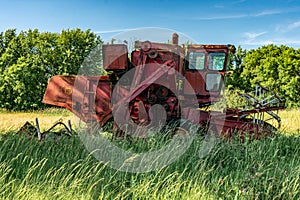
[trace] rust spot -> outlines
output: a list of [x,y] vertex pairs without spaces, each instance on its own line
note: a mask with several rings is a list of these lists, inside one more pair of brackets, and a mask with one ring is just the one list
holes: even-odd
[[64,88],[64,93],[68,95],[71,95],[72,93],[72,89],[68,87],[66,88]]

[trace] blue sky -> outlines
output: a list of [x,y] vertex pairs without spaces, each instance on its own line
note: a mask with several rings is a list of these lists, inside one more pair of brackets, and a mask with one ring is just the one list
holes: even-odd
[[137,0],[117,1],[109,0],[87,1],[33,0],[12,0],[1,2],[0,23],[0,33],[10,28],[17,28],[18,31],[37,28],[42,32],[46,31],[53,32],[59,32],[63,29],[68,29],[79,28],[83,30],[90,29],[99,34],[102,38],[106,40],[116,34],[126,31],[144,27],[158,27],[170,29],[183,33],[193,39],[198,43],[207,44],[229,44],[240,45],[244,48],[251,49],[266,44],[273,43],[278,45],[282,44],[298,48],[300,47],[300,1],[296,0],[238,0],[228,1],[214,0],[198,1],[154,0],[149,1]]

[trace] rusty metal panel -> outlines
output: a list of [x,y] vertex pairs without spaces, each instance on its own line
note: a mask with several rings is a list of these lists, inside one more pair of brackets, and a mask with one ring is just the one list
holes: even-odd
[[111,107],[110,109],[111,93],[111,83],[108,81],[99,81],[98,84],[96,91],[95,103],[95,107],[96,113],[101,115],[102,114],[107,112],[110,111]]
[[[204,76],[200,72],[196,71],[186,71],[185,75],[186,77],[185,83],[184,86],[184,94],[188,94],[205,95],[209,95],[209,93],[208,93],[204,90],[205,86]],[[192,92],[190,87],[188,87],[188,82],[191,86],[193,90]]]
[[58,75],[51,78],[48,84],[45,94],[44,93],[43,103],[64,107],[70,110],[72,109],[72,101],[73,87],[75,80],[76,76],[58,76]]
[[103,55],[104,69],[108,71],[115,70],[126,70],[128,66],[128,53],[127,46],[123,44],[112,44],[110,45],[103,45],[102,49],[103,51]]

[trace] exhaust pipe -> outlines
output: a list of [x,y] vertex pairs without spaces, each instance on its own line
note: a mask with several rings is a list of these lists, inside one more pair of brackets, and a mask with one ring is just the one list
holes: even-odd
[[178,37],[179,37],[177,33],[173,33],[172,38],[172,44],[178,45]]

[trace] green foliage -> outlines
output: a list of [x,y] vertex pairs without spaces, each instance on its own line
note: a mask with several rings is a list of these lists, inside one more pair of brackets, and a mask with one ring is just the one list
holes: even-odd
[[237,108],[241,109],[247,106],[248,106],[248,102],[242,97],[241,96],[240,94],[242,94],[245,92],[237,89],[233,90],[226,89],[225,91],[225,95],[226,105],[228,108]]
[[235,53],[236,54],[230,54],[229,57],[229,70],[227,70],[231,73],[230,76],[228,76],[226,80],[226,84],[227,88],[231,90],[236,88],[244,90],[246,86],[246,82],[240,75],[243,70],[243,60],[246,54],[246,50],[244,50],[239,46]]
[[288,107],[300,107],[299,97],[300,99],[300,49],[296,50],[290,47],[284,46],[266,45],[268,46],[263,46],[255,50],[245,51],[238,47],[238,50],[231,60],[232,63],[236,63],[236,66],[231,68],[232,74],[227,80],[227,89],[240,89],[248,92],[254,89],[256,83],[259,83],[273,91],[283,99]]
[[0,78],[0,107],[11,110],[18,110],[39,109],[46,106],[41,102],[49,79],[55,75],[60,75],[77,74],[80,67],[84,60],[89,54],[102,40],[89,30],[83,32],[79,29],[71,30],[63,30],[60,34],[47,32],[41,33],[36,29],[35,30],[21,31],[18,35],[15,29],[12,29],[0,34],[0,67],[1,71]]

